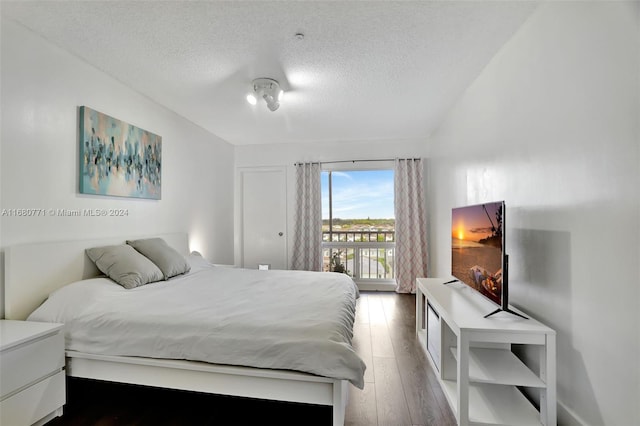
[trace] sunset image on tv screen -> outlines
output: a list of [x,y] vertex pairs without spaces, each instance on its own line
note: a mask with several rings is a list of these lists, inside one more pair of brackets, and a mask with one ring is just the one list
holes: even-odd
[[456,278],[478,291],[497,304],[501,304],[502,284],[503,228],[503,201],[457,208],[452,209],[452,275]]

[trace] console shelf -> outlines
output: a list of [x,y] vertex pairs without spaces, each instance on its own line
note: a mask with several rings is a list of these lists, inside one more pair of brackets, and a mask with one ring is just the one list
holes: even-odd
[[[473,347],[469,349],[469,381],[477,383],[487,383],[542,388],[546,387],[545,383],[535,374],[518,358],[510,350],[498,349],[476,348]],[[450,350],[455,359],[457,356],[457,347],[451,347]]]
[[[521,426],[537,426],[541,425],[539,413],[524,396],[520,391],[513,387],[488,384],[469,384],[469,425],[498,425]],[[455,380],[442,380],[442,387],[450,403],[457,400],[457,385]]]
[[[439,373],[438,378],[459,425],[532,425],[556,426],[556,394],[555,331],[533,319],[523,319],[503,312],[484,319],[487,310],[491,308],[480,295],[462,284],[442,285],[447,280],[418,278],[417,283],[416,312],[416,333],[430,361]],[[531,346],[529,353],[536,350],[540,353],[535,372],[511,351],[512,344]],[[536,408],[520,391],[524,388],[539,395],[540,409]]]

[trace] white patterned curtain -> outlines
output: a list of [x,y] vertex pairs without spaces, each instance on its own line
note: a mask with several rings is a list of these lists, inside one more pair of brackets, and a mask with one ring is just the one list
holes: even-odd
[[322,256],[321,245],[322,241],[321,184],[321,167],[319,163],[297,163],[296,168],[296,194],[294,228],[294,238],[292,262],[292,269],[299,270],[322,271]]
[[423,187],[423,161],[419,159],[395,159],[395,165],[394,182],[395,200],[396,238],[396,279],[397,283],[396,292],[401,293],[415,293],[415,281],[417,277],[426,277],[428,257],[427,253],[425,199]]

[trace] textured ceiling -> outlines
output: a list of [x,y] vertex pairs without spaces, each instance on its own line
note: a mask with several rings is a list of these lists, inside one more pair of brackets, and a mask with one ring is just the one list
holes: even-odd
[[[537,6],[535,2],[471,1],[366,2],[346,1],[324,2],[298,1],[259,2],[173,1],[2,1],[0,6],[3,17],[16,21],[152,99],[233,144],[328,141],[402,140],[427,137],[450,107]],[[268,77],[279,80],[286,92],[280,109],[271,113],[262,102],[252,107],[245,100],[253,78]],[[295,33],[304,33],[303,41],[296,38]]]

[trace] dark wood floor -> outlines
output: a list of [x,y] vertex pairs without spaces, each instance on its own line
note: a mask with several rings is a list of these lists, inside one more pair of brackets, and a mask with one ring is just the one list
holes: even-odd
[[[359,300],[354,330],[354,346],[367,365],[364,391],[351,386],[345,425],[388,426],[422,425],[447,426],[455,425],[455,419],[439,386],[434,372],[415,338],[415,296],[390,293],[363,292]],[[331,425],[331,411],[328,407],[267,401],[204,394],[67,378],[68,394],[63,416],[50,422],[47,426],[112,425],[166,426],[173,425]]]

